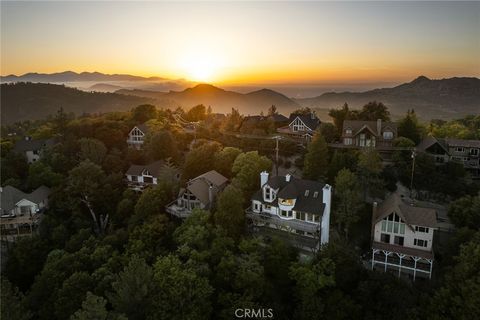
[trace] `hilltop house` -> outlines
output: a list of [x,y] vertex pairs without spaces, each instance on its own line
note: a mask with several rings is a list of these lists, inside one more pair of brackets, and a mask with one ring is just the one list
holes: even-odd
[[173,179],[174,181],[178,181],[180,177],[180,174],[177,168],[167,165],[164,161],[160,160],[146,165],[131,165],[127,172],[125,174],[128,183],[128,187],[132,189],[137,191],[141,191],[145,188],[149,186],[158,184],[159,177],[163,175],[167,179]]
[[14,237],[24,234],[31,234],[34,227],[38,226],[42,211],[48,207],[48,197],[50,193],[49,187],[41,186],[29,194],[23,192],[11,186],[6,186],[1,188],[0,189],[0,210],[1,214],[0,219],[1,231],[2,239],[9,237]]
[[145,137],[149,130],[149,126],[144,123],[133,127],[129,133],[126,141],[128,146],[131,148],[137,149],[137,150],[141,149],[144,143],[144,141]]
[[222,191],[227,185],[228,179],[216,171],[212,170],[188,181],[186,187],[181,189],[177,199],[166,206],[167,212],[173,215],[181,218],[185,218],[189,216],[194,208],[198,208],[208,210],[212,208],[218,193]]
[[54,139],[33,139],[27,135],[24,139],[17,141],[14,147],[14,151],[25,155],[28,163],[30,164],[40,159],[44,150],[48,147],[52,146],[54,143]]
[[432,249],[437,218],[435,209],[419,207],[411,203],[404,201],[397,193],[393,193],[381,204],[374,203],[372,217],[372,269],[376,268],[385,271],[389,270],[396,273],[399,277],[403,274],[409,275],[415,280],[418,276],[431,278],[434,256]]
[[246,211],[246,216],[253,226],[253,230],[267,235],[274,234],[287,239],[292,245],[309,252],[318,250],[321,245],[329,242],[329,227],[332,189],[329,185],[314,181],[295,178],[289,174],[285,176],[277,176],[269,178],[269,173],[263,171],[260,176],[261,189],[253,195],[250,206]]
[[381,148],[384,147],[393,147],[393,139],[397,138],[397,124],[390,122],[385,122],[380,119],[376,121],[346,120],[343,122],[342,135],[341,137],[343,146],[349,146],[358,148],[367,147]]
[[314,112],[310,112],[312,113],[306,115],[292,114],[290,115],[289,122],[288,126],[281,127],[277,129],[278,133],[284,134],[300,141],[307,142],[311,141],[315,131],[320,126],[321,122]]
[[426,137],[416,148],[416,150],[426,153],[432,156],[437,164],[443,164],[451,161],[459,163],[463,165],[466,171],[470,173],[472,178],[476,179],[480,178],[480,140],[467,140],[447,138],[445,139],[438,139],[434,137]]

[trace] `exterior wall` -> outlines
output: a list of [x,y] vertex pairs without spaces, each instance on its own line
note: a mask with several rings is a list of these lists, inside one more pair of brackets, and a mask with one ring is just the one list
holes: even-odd
[[13,210],[16,215],[20,215],[22,214],[21,209],[21,207],[28,207],[29,209],[29,213],[34,214],[35,214],[37,209],[41,209],[40,208],[39,204],[37,204],[25,199],[23,199],[18,202]]
[[[153,181],[153,184],[158,184],[158,179],[156,177],[148,176],[142,176],[144,175],[137,176],[127,175],[127,180],[131,182],[144,183],[144,177],[152,177]],[[132,177],[137,177],[137,181],[134,181]]]
[[127,139],[127,143],[129,147],[137,149],[141,149],[144,142],[145,134],[142,132],[136,127],[134,127],[130,132]]
[[[399,236],[404,237],[404,245],[402,246],[430,252],[432,251],[433,236],[434,228],[429,228],[429,233],[417,232],[413,231],[407,224],[405,227],[405,234],[401,234],[390,232],[381,232],[381,226],[382,222],[380,221],[375,224],[374,233],[374,242],[381,242],[381,233],[390,234],[390,244],[394,244],[394,237]],[[427,247],[415,246],[414,243],[414,239],[428,240]],[[415,226],[412,227],[415,228]]]
[[38,151],[26,151],[25,153],[27,160],[28,163],[30,164],[39,160],[40,158],[40,152]]

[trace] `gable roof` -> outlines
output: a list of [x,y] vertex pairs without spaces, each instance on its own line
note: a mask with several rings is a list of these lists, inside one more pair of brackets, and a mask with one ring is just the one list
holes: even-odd
[[22,152],[38,150],[51,146],[54,144],[54,139],[28,139],[24,138],[16,142],[14,147],[14,151],[18,152]]
[[312,114],[305,115],[291,114],[289,120],[289,127],[295,119],[299,118],[305,125],[306,126],[313,131],[317,129],[321,122],[319,118],[315,115],[314,114],[312,119]]
[[1,190],[0,208],[4,211],[9,211],[13,209],[20,200],[26,199],[37,204],[42,201],[46,199],[50,193],[50,189],[45,186],[41,186],[29,194],[25,193],[18,189],[12,186],[4,186]]
[[[269,179],[266,184],[274,189],[278,189],[277,198],[286,199],[296,199],[294,208],[292,210],[317,214],[323,214],[325,206],[323,202],[323,189],[325,185],[321,182],[303,179],[299,179],[292,176],[290,177],[290,181],[286,181],[286,176],[277,176]],[[262,195],[260,192],[260,198]]]
[[228,179],[214,170],[212,170],[197,177],[189,181],[186,188],[189,191],[205,205],[208,207],[211,206],[209,192],[211,187],[212,196],[214,197],[222,190]]
[[411,226],[414,225],[429,227],[436,227],[437,223],[436,214],[436,210],[431,208],[427,208],[411,205],[402,200],[398,193],[392,193],[388,198],[378,206],[375,215],[374,220],[375,224],[387,216],[394,212],[398,214],[405,222],[407,224],[413,229]]
[[430,136],[425,138],[416,146],[416,149],[420,151],[424,151],[428,149],[434,145],[437,144],[447,153],[448,153],[448,146],[446,145],[446,141],[443,139],[439,139]]
[[267,117],[275,122],[285,122],[289,121],[289,118],[281,114],[275,113],[277,114],[274,114]]
[[199,179],[204,179],[216,186],[219,187],[226,183],[228,180],[228,179],[216,171],[215,170],[211,170],[211,171],[205,173],[195,178],[194,179],[194,180]]
[[145,123],[144,123],[134,126],[130,132],[134,130],[136,126],[136,128],[137,128],[145,134],[150,130],[149,126]]
[[141,174],[145,171],[143,170],[148,170],[151,175],[155,177],[158,177],[165,164],[164,160],[160,160],[146,165],[131,165],[125,174],[127,175],[138,176],[143,175]]
[[342,130],[342,135],[345,135],[345,130],[349,127],[352,131],[352,136],[356,135],[366,126],[370,131],[378,136],[380,136],[385,129],[390,128],[396,136],[397,130],[397,124],[392,122],[381,121],[381,125],[380,132],[378,132],[377,127],[377,121],[350,120],[344,120]]

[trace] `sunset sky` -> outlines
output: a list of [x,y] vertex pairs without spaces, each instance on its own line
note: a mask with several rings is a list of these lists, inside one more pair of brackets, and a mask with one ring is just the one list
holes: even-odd
[[303,3],[283,2],[219,2],[215,3],[121,2],[7,2],[1,1],[1,75],[22,74],[27,72],[96,71],[107,73],[124,73],[148,76],[159,76],[175,79],[179,78],[223,84],[286,83],[325,83],[381,81],[390,82],[410,80],[421,74],[434,78],[457,76],[480,76],[480,2],[461,3],[435,2],[336,2],[307,2]]

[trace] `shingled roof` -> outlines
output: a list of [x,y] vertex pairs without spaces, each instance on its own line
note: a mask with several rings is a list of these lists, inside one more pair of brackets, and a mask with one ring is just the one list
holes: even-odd
[[448,147],[445,140],[443,139],[439,139],[430,136],[425,138],[417,145],[416,149],[420,151],[425,151],[435,144],[438,144],[447,154],[448,152]]
[[219,173],[214,170],[212,170],[197,177],[189,181],[186,188],[189,191],[205,205],[207,206],[207,208],[211,205],[210,201],[209,190],[212,186],[212,196],[215,197],[222,190],[226,183],[227,183],[228,179]]
[[14,147],[14,151],[19,152],[34,151],[51,146],[55,143],[53,139],[31,139],[25,138],[16,142]]
[[379,122],[375,121],[351,120],[345,120],[343,123],[343,136],[347,128],[352,130],[352,136],[357,135],[363,128],[367,128],[370,131],[377,136],[380,136],[384,130],[388,127],[396,134],[397,130],[397,124],[392,122],[381,121],[380,131],[378,131],[377,123]]
[[31,193],[25,193],[18,189],[12,186],[8,186],[3,187],[1,191],[0,203],[0,207],[4,212],[8,212],[13,209],[18,202],[24,199],[26,199],[32,202],[37,204],[46,199],[50,193],[50,189],[45,186],[41,186],[35,190]]
[[[285,176],[277,176],[269,179],[266,184],[274,189],[278,189],[277,198],[284,199],[296,199],[294,208],[292,210],[317,214],[323,214],[325,206],[323,202],[323,189],[325,185],[321,182],[303,179],[299,179],[291,176],[289,182]],[[261,189],[260,193],[254,195],[254,200],[262,200]]]
[[126,175],[139,176],[146,170],[154,177],[158,177],[160,174],[165,164],[165,162],[161,160],[154,162],[147,165],[131,165],[127,172],[126,171]]
[[436,209],[420,207],[413,205],[409,204],[402,199],[397,193],[392,193],[387,199],[378,206],[374,218],[374,222],[377,223],[385,217],[389,215],[394,212],[398,214],[405,222],[407,224],[413,229],[411,226],[413,225],[429,227],[436,227],[437,223],[436,214]]
[[305,125],[313,131],[317,129],[321,122],[319,118],[314,114],[301,115],[297,114],[291,114],[289,120],[290,124],[298,117]]

